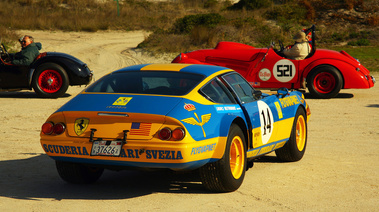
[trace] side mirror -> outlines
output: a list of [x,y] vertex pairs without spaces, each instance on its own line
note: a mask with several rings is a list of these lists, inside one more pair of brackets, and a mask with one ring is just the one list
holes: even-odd
[[254,98],[256,99],[260,99],[262,95],[262,91],[258,90],[254,90],[253,95]]
[[289,94],[289,90],[287,88],[281,87],[283,88],[279,88],[277,92],[277,95],[283,97]]

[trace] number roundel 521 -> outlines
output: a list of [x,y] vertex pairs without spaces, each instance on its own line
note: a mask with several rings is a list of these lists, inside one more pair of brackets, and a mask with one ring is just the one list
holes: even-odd
[[280,82],[288,82],[292,80],[296,74],[296,68],[293,62],[289,60],[285,59],[281,59],[283,60],[279,60],[274,66],[273,70],[275,79],[279,81]]

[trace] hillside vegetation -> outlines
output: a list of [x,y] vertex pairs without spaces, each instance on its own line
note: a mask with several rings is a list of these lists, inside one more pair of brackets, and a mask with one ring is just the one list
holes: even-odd
[[378,41],[377,36],[379,32],[379,0],[241,0],[234,5],[229,1],[205,0],[181,0],[159,1],[131,0],[0,0],[0,35],[6,45],[11,45],[20,35],[15,33],[18,29],[42,30],[85,31],[95,32],[101,30],[145,30],[153,32],[138,47],[153,53],[176,53],[194,50],[202,48],[212,48],[220,41],[234,41],[258,47],[264,47],[269,45],[271,41],[281,40],[285,44],[292,43],[291,37],[297,30],[316,25],[318,46],[331,49],[348,49],[350,54],[354,55],[357,50],[371,53],[374,55],[367,55],[360,61],[372,70],[379,70]]

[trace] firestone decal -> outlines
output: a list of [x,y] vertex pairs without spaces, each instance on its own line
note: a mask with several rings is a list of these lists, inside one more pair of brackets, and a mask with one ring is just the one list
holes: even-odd
[[268,81],[271,77],[271,73],[269,69],[265,68],[260,70],[258,75],[261,80],[264,81]]
[[281,59],[283,60],[280,60],[274,65],[273,70],[273,74],[276,80],[280,81],[281,82],[288,82],[292,80],[296,74],[296,68],[292,61],[285,59]]

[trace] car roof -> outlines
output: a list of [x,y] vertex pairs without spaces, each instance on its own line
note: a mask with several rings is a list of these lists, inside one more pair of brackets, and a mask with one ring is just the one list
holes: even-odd
[[115,71],[112,73],[131,71],[173,71],[190,73],[199,74],[205,75],[207,77],[212,75],[220,71],[223,71],[228,70],[232,71],[234,70],[224,67],[210,65],[190,64],[186,64],[172,63],[170,64],[145,64],[135,65],[127,67]]

